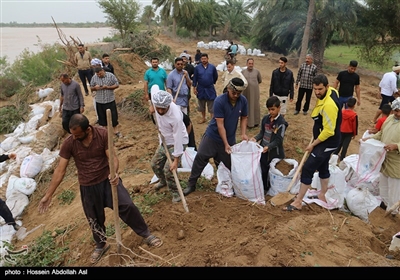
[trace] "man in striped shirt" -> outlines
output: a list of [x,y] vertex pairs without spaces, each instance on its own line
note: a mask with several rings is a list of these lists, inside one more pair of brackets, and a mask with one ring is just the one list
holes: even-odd
[[103,126],[107,126],[107,121],[106,110],[111,109],[112,125],[114,129],[114,133],[118,138],[122,137],[121,133],[118,130],[118,114],[116,106],[114,90],[119,87],[119,83],[115,75],[110,72],[106,72],[103,68],[99,67],[94,69],[96,75],[93,76],[91,80],[90,85],[92,91],[96,91],[95,102],[96,100],[96,109],[98,116],[98,121],[99,125]]
[[313,58],[311,54],[307,54],[305,62],[300,67],[295,84],[295,89],[298,90],[298,96],[296,104],[295,115],[299,114],[301,108],[302,100],[306,94],[306,100],[303,109],[303,114],[306,115],[309,109],[312,94],[313,86],[313,79],[317,73],[317,66],[313,62]]

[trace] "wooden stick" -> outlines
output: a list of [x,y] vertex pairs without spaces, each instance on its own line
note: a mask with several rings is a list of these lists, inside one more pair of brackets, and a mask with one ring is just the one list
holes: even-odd
[[[111,110],[107,108],[106,112],[107,118],[108,140],[109,159],[110,177],[114,179],[116,175],[114,161],[115,157],[114,153],[113,136],[114,135],[113,131],[111,114]],[[117,243],[117,250],[118,256],[121,252],[121,236],[119,223],[118,198],[118,194],[117,189],[118,183],[114,185],[111,186],[112,190],[113,206],[114,217],[116,237]]]
[[[189,212],[188,206],[187,205],[186,200],[181,187],[178,176],[177,177],[177,172],[174,168],[173,173],[174,177],[181,200],[183,204],[184,210],[187,212]],[[172,165],[172,160],[169,151],[165,142],[164,136],[160,132],[156,116],[154,116],[154,121],[156,125],[158,132],[160,139],[161,137],[162,142],[169,164]],[[156,114],[156,107],[152,104],[150,100],[149,101],[150,105],[152,105],[154,109],[154,113],[152,114]]]
[[183,83],[183,81],[185,77],[184,73],[178,86],[178,88],[176,94],[174,98],[174,103],[176,102],[178,95],[180,91],[181,87]]

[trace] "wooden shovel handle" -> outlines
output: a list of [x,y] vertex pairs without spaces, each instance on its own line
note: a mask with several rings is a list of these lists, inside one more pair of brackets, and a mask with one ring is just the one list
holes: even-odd
[[[309,152],[306,150],[299,165],[298,166],[296,171],[287,189],[287,191],[288,193],[296,181],[299,174],[306,159],[307,159]],[[313,141],[313,137],[311,137],[311,139],[309,143],[309,146]]]
[[[111,178],[115,178],[116,174],[115,170],[114,159],[115,155],[113,141],[113,134],[114,136],[112,124],[111,110],[107,108],[106,113],[107,120],[108,138],[109,163],[110,175]],[[114,218],[116,239],[117,239],[117,250],[118,256],[121,252],[121,235],[119,223],[118,198],[117,185],[113,186],[111,186],[112,194]]]
[[178,86],[178,88],[176,94],[174,98],[174,102],[176,102],[177,98],[183,83],[183,81],[185,77],[184,73]]

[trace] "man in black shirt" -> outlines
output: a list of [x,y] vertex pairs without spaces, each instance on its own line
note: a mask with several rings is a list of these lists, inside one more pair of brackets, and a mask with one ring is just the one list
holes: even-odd
[[348,69],[343,71],[339,72],[333,87],[338,90],[339,95],[340,109],[344,105],[347,110],[347,102],[349,98],[353,97],[354,90],[356,92],[357,100],[357,106],[360,106],[360,79],[359,75],[355,72],[359,63],[353,59],[349,64]]

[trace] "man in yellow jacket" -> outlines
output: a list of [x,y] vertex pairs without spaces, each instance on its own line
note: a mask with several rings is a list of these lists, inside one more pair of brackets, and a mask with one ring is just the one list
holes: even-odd
[[325,196],[327,191],[330,174],[329,169],[329,160],[332,153],[336,150],[339,145],[341,136],[340,127],[342,117],[339,102],[338,93],[334,88],[329,86],[327,77],[322,74],[313,77],[313,89],[318,100],[311,114],[314,121],[313,132],[313,141],[306,147],[306,151],[309,152],[309,156],[305,162],[301,172],[300,180],[301,184],[299,192],[294,201],[283,209],[286,211],[301,210],[302,205],[302,201],[307,191],[311,185],[314,172],[318,171],[321,184],[321,190],[317,198],[327,203]]

